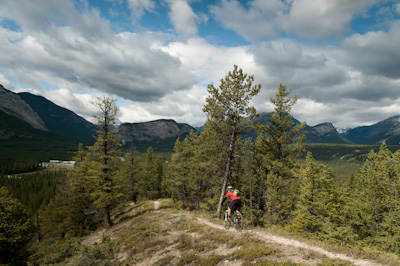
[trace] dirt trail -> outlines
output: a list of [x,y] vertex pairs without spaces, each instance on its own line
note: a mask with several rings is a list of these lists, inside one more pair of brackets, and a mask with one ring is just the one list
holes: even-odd
[[[347,255],[338,253],[330,252],[320,247],[315,246],[299,241],[279,236],[253,229],[246,229],[242,232],[253,234],[252,235],[266,242],[274,242],[281,245],[293,247],[302,249],[311,250],[332,259],[339,259],[348,261],[356,265],[363,266],[384,266],[384,265],[368,260],[363,259],[359,259],[353,258]],[[214,223],[204,218],[197,218],[197,220],[203,224],[210,226],[214,228],[222,230],[227,230],[223,226]],[[231,228],[228,230],[235,231],[235,229]]]
[[[264,241],[267,245],[279,250],[282,257],[292,262],[307,265],[317,265],[321,258],[304,257],[304,252],[309,251],[322,256],[332,259],[339,259],[350,262],[354,265],[365,266],[385,266],[376,262],[370,260],[354,258],[348,255],[328,251],[320,247],[296,240],[276,235],[256,229],[244,229],[240,234],[246,234]],[[114,225],[110,230],[100,230],[86,237],[82,242],[83,245],[91,245],[95,243],[101,243],[103,237],[108,235],[112,239],[119,234],[114,233],[122,228],[128,228],[130,225],[130,220]],[[177,244],[175,244],[157,252],[151,256],[134,265],[143,266],[152,265],[159,260],[169,255],[177,258],[182,255],[181,251],[176,248]],[[221,222],[216,223],[206,218],[197,217],[195,221],[204,225],[220,230],[226,231]],[[131,251],[122,249],[120,254],[118,254],[119,261],[125,261],[131,257]],[[219,263],[218,266],[238,266],[243,263],[239,260],[230,261],[226,260]],[[162,212],[162,201],[153,201],[153,205],[152,209],[156,212]],[[235,248],[219,247],[223,250],[218,250],[218,254],[233,253]],[[132,209],[132,204],[127,207],[127,213],[132,215],[136,213],[138,209]],[[169,237],[179,237],[181,232],[177,231],[170,231]],[[235,229],[231,227],[228,231],[237,234]],[[275,259],[279,261],[280,257]]]

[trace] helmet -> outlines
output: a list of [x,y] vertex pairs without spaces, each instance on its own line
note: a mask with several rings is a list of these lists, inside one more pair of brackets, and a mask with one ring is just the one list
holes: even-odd
[[232,186],[228,186],[227,189],[228,191],[233,189],[233,187]]
[[237,196],[239,194],[239,190],[235,189],[233,192],[234,196]]

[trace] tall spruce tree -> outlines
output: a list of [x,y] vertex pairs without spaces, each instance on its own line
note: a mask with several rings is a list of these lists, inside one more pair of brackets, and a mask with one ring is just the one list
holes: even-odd
[[126,162],[125,166],[121,169],[121,173],[122,177],[121,176],[123,186],[128,199],[135,203],[137,202],[139,191],[138,183],[139,177],[139,170],[140,172],[139,165],[138,156],[136,150],[134,146],[131,146],[125,157],[126,157]]
[[92,148],[94,154],[96,158],[93,172],[98,171],[94,175],[96,189],[95,189],[93,194],[96,198],[94,202],[99,209],[104,212],[104,220],[107,228],[113,227],[113,223],[110,216],[110,212],[120,196],[122,196],[115,181],[115,174],[116,172],[114,160],[116,160],[116,155],[117,149],[120,145],[117,140],[118,132],[115,128],[116,120],[116,115],[118,111],[118,107],[116,105],[116,100],[104,97],[98,99],[91,103],[99,109],[99,114],[93,116],[97,122],[97,140]]
[[265,201],[260,203],[260,209],[264,209],[264,212],[268,214],[266,219],[271,223],[286,223],[294,206],[296,191],[296,182],[293,178],[295,175],[293,171],[299,167],[296,159],[304,153],[304,149],[302,145],[305,135],[302,131],[305,127],[305,123],[295,125],[290,111],[297,100],[296,95],[293,99],[289,98],[292,90],[287,90],[286,86],[280,84],[278,88],[275,97],[269,100],[275,105],[275,112],[268,114],[269,124],[258,124],[258,134],[255,144],[256,157],[255,164],[259,181],[262,185],[259,194]]
[[191,131],[187,137],[181,142],[178,137],[175,143],[174,148],[174,152],[171,158],[171,162],[169,166],[169,173],[167,179],[165,183],[168,191],[173,199],[181,201],[184,208],[191,208],[191,200],[192,198],[190,194],[191,184],[191,168],[193,160],[194,155],[194,151],[193,146],[191,142],[192,139],[197,138],[198,134],[193,131]]
[[320,233],[325,222],[331,224],[334,220],[336,212],[334,184],[334,177],[331,169],[325,167],[324,165],[316,163],[310,152],[308,153],[306,159],[306,164],[299,172],[299,199],[296,205],[296,209],[294,212],[294,216],[291,227],[299,232]]
[[97,209],[94,205],[92,195],[95,190],[95,185],[93,181],[94,180],[93,175],[98,171],[93,171],[94,163],[92,160],[90,152],[84,149],[83,145],[79,143],[77,154],[75,158],[76,163],[74,169],[69,174],[69,178],[65,187],[65,190],[59,195],[63,195],[68,198],[67,203],[69,211],[68,216],[64,222],[68,221],[70,234],[82,236],[89,229],[94,227],[95,214],[97,213]]
[[236,139],[237,135],[249,125],[249,119],[245,119],[245,116],[251,119],[255,117],[256,111],[254,107],[249,106],[249,102],[254,96],[258,94],[261,88],[260,84],[253,86],[254,76],[249,76],[235,65],[233,72],[230,71],[226,77],[220,81],[221,83],[217,89],[213,84],[208,84],[208,91],[209,95],[206,100],[207,103],[202,110],[207,113],[208,125],[214,130],[226,138],[226,149],[222,151],[223,157],[226,158],[225,169],[217,209],[216,216],[220,218],[221,209],[221,205],[229,177],[231,173],[231,166],[233,158]]
[[400,250],[400,193],[400,149],[390,156],[387,155],[385,161],[385,172],[389,179],[389,185],[387,197],[387,205],[388,209],[384,216],[382,224],[382,229],[380,233],[379,241],[384,248],[392,251],[399,254]]
[[297,101],[296,95],[292,100],[288,97],[292,91],[287,89],[285,85],[279,84],[275,98],[271,98],[270,101],[275,107],[273,112],[268,114],[269,124],[259,126],[258,150],[259,154],[264,158],[262,160],[267,171],[272,173],[284,179],[293,177],[292,169],[296,166],[296,158],[300,157],[304,152],[303,144],[305,135],[302,131],[305,127],[305,123],[295,125],[291,111],[291,110]]
[[399,176],[400,170],[398,153],[393,155],[386,145],[383,142],[378,153],[371,151],[360,172],[355,178],[354,182],[356,188],[348,203],[354,214],[349,216],[349,221],[354,231],[362,241],[373,243],[378,243],[386,249],[395,250],[400,250],[399,242],[400,232],[398,228],[400,213],[399,207],[400,201],[398,196],[399,186]]

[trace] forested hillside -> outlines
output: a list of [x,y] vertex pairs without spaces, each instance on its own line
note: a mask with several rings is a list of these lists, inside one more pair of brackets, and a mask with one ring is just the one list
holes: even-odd
[[[10,253],[1,253],[0,262],[18,266],[23,261],[32,265],[123,265],[141,262],[160,248],[170,249],[172,245],[188,252],[179,253],[180,259],[171,256],[155,261],[156,265],[216,265],[223,260],[239,260],[242,265],[296,265],[351,265],[307,257],[299,263],[290,259],[274,264],[269,255],[280,253],[273,247],[266,247],[251,235],[241,235],[237,241],[228,240],[225,234],[210,244],[214,250],[226,242],[243,250],[203,260],[196,256],[193,249],[212,249],[204,242],[202,247],[194,247],[190,237],[212,239],[211,235],[197,232],[198,227],[189,221],[173,222],[185,212],[201,213],[218,221],[226,207],[222,205],[228,185],[235,188],[242,201],[242,210],[247,228],[268,228],[328,245],[339,246],[351,252],[374,259],[382,259],[384,264],[391,265],[398,263],[400,229],[398,222],[400,215],[400,152],[383,144],[376,151],[371,150],[366,158],[354,157],[362,161],[360,170],[338,178],[333,169],[315,159],[311,152],[306,153],[304,142],[304,122],[294,125],[290,110],[297,102],[285,85],[279,84],[275,97],[270,100],[276,110],[269,114],[269,125],[256,123],[256,110],[248,104],[259,92],[260,85],[253,85],[253,78],[235,66],[216,89],[212,84],[208,88],[209,95],[204,109],[209,119],[200,133],[193,131],[182,140],[177,139],[171,157],[163,157],[150,147],[144,155],[138,154],[133,145],[128,151],[122,151],[115,125],[118,109],[115,99],[100,98],[94,103],[99,111],[95,116],[98,126],[96,142],[91,146],[79,145],[74,158],[76,164],[74,170],[48,178],[50,173],[46,172],[36,181],[32,178],[31,189],[43,196],[40,200],[24,199],[26,193],[19,193],[18,186],[24,187],[20,181],[1,177],[8,190],[2,189],[2,209],[17,209],[16,197],[30,210],[23,214],[23,219],[14,212],[1,212],[2,219],[20,228],[14,235],[0,239],[0,245],[9,247]],[[154,226],[150,219],[145,219],[148,208],[132,213],[125,208],[137,209],[143,202],[166,197],[175,210],[165,215],[164,222],[171,226]],[[185,234],[170,243],[162,237],[173,229],[185,229]],[[18,231],[32,236],[33,223],[36,227],[36,238],[28,245],[25,237],[18,243]],[[259,133],[256,141],[244,140],[239,136],[250,129]],[[98,246],[86,239],[82,245],[83,238],[102,229]],[[54,195],[42,191],[33,184],[40,183],[50,191],[58,184]],[[136,219],[125,230],[121,224],[142,214],[143,220]],[[132,232],[123,234],[126,238],[117,238],[119,230]],[[0,227],[0,235],[6,235],[6,227]]]

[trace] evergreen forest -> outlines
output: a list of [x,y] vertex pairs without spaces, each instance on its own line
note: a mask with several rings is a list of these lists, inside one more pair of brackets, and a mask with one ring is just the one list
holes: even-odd
[[[278,86],[275,96],[269,100],[274,106],[274,112],[269,114],[270,125],[257,124],[258,112],[249,104],[261,89],[261,84],[253,84],[254,77],[246,74],[235,65],[216,88],[212,83],[208,87],[208,96],[203,110],[208,118],[201,133],[192,131],[184,140],[176,139],[173,154],[156,154],[151,146],[146,153],[138,153],[133,145],[129,150],[121,150],[121,145],[117,140],[118,132],[114,127],[118,110],[115,99],[99,98],[93,103],[99,111],[94,117],[97,122],[97,139],[93,146],[79,145],[73,158],[76,162],[75,169],[54,171],[45,170],[23,175],[7,175],[18,171],[10,168],[2,169],[0,181],[0,218],[2,222],[0,228],[0,263],[11,265],[56,265],[66,259],[71,253],[73,239],[87,235],[99,228],[112,228],[115,222],[111,214],[121,203],[128,202],[138,203],[161,198],[171,198],[176,207],[187,211],[211,213],[216,217],[220,217],[225,208],[222,204],[228,184],[238,190],[243,204],[241,209],[247,227],[275,227],[293,234],[346,246],[371,249],[389,254],[400,254],[400,153],[395,146],[388,147],[383,143],[380,147],[363,146],[359,145],[356,150],[369,149],[368,156],[349,161],[343,158],[328,162],[315,159],[313,152],[323,159],[324,150],[336,148],[328,145],[305,145],[303,129],[306,124],[293,125],[291,110],[298,100],[283,83]],[[255,130],[258,134],[257,140],[241,139],[240,134],[249,130]],[[350,146],[340,146],[341,150],[349,149],[342,157],[356,149]],[[16,229],[10,234],[10,227]]]

